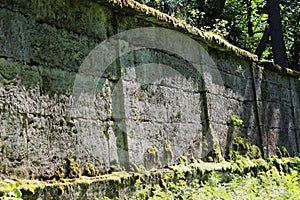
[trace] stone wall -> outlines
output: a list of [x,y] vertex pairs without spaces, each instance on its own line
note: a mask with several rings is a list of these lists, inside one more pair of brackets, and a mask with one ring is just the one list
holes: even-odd
[[[39,1],[1,0],[0,5],[0,114],[1,119],[0,132],[0,177],[47,178],[53,176],[56,169],[63,164],[65,158],[74,157],[81,166],[90,162],[102,169],[108,169],[113,165],[128,168],[135,164],[144,164],[147,168],[162,167],[182,155],[205,159],[215,153],[218,145],[222,155],[226,155],[227,148],[236,135],[244,136],[251,143],[263,148],[265,156],[276,154],[276,146],[286,146],[290,153],[299,152],[300,116],[299,94],[300,88],[299,73],[281,69],[269,63],[260,64],[254,55],[233,46],[216,36],[204,33],[171,17],[132,1],[87,0],[81,1],[61,0]],[[151,39],[158,41],[153,48],[137,48],[141,42],[137,39],[130,43],[125,38],[118,38],[116,58],[103,67],[104,71],[96,69],[86,72],[84,67],[90,62],[96,66],[100,58],[93,56],[106,50],[100,46],[109,38],[128,29],[152,27],[154,32],[149,33],[149,41],[159,27],[171,29],[175,31],[163,29],[161,34]],[[244,126],[232,127],[232,115],[243,120]],[[195,62],[204,70],[200,75],[195,66]],[[148,37],[146,31],[141,37]],[[182,42],[175,38],[184,38]]]

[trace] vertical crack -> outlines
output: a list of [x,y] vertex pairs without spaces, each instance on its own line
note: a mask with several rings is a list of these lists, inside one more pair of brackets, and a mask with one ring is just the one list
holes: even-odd
[[296,101],[297,103],[296,98],[295,100],[297,94],[296,93],[295,83],[291,77],[289,80],[290,88],[291,88],[290,92],[291,98],[292,109],[292,113],[294,128],[295,136],[296,142],[295,140],[296,144],[296,149],[298,153],[300,150],[299,144],[299,140],[296,127],[296,122],[297,124],[296,120],[297,116],[296,111]]
[[[258,128],[259,141],[261,148],[262,155],[264,155],[264,158],[267,158],[268,154],[268,144],[266,151],[263,147],[264,144],[263,133],[259,111],[259,107],[258,102],[259,102],[257,94],[257,90],[258,86],[256,83],[255,74],[255,63],[254,63],[250,66],[251,70],[251,78],[253,82],[252,83],[254,84],[252,84],[254,99],[255,103],[254,110],[256,117],[255,117]],[[268,143],[268,137],[265,137],[266,143],[267,145]]]

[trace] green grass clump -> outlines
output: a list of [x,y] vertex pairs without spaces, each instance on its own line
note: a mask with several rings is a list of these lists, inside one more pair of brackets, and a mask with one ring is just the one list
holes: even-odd
[[260,200],[269,199],[299,199],[300,195],[299,172],[294,170],[290,173],[285,174],[280,172],[274,167],[266,172],[259,173],[256,177],[250,176],[242,176],[237,174],[233,174],[218,172],[212,172],[204,182],[196,179],[189,183],[184,180],[181,180],[175,183],[171,182],[164,184],[164,187],[158,184],[148,186],[136,192],[137,196],[133,199],[196,199],[238,199],[262,199]]
[[[131,199],[190,199],[262,199],[260,200],[269,199],[300,199],[300,166],[299,168],[300,159],[297,157],[278,158],[277,156],[271,157],[268,163],[261,158],[252,160],[245,156],[238,155],[237,159],[228,163],[228,168],[225,167],[220,170],[216,167],[212,170],[204,171],[200,173],[200,168],[203,169],[205,163],[197,163],[200,167],[197,174],[187,175],[192,173],[190,166],[196,167],[195,164],[185,166],[181,164],[177,166],[170,166],[173,172],[182,172],[180,177],[175,173],[175,176],[167,176],[158,183],[144,185],[140,184],[139,188]],[[215,163],[217,166],[221,163]]]
[[[237,155],[234,160],[224,161],[217,163],[193,159],[191,163],[186,157],[180,157],[177,164],[167,166],[161,169],[141,170],[136,165],[136,172],[128,172],[122,171],[105,174],[94,177],[80,176],[73,178],[67,178],[71,175],[77,175],[78,164],[72,159],[68,158],[66,166],[59,168],[57,174],[63,175],[62,179],[45,181],[31,180],[8,180],[0,181],[0,199],[35,199],[42,198],[50,194],[55,199],[73,199],[75,193],[77,199],[85,199],[89,196],[93,196],[93,199],[183,199],[291,199],[299,199],[300,195],[300,157],[286,157],[280,158],[277,156],[270,157],[267,161],[261,158],[255,159],[251,159],[246,155]],[[91,164],[87,164],[85,168],[87,175],[95,175],[101,173]]]

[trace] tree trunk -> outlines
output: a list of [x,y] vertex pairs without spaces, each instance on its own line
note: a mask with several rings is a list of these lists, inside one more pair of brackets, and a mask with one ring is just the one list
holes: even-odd
[[269,26],[266,26],[266,27],[264,31],[263,35],[257,48],[255,52],[255,53],[258,57],[258,59],[260,59],[262,55],[262,54],[265,50],[267,45],[269,42],[270,31]]
[[274,58],[274,62],[282,67],[287,67],[287,58],[286,49],[284,44],[282,28],[280,12],[279,4],[279,0],[267,0],[267,8],[269,16],[269,20],[271,38],[272,50]]
[[217,5],[217,16],[220,17],[222,15],[225,4],[225,1],[227,0],[218,0]]
[[[196,7],[201,13],[205,11],[205,1],[203,0],[199,0],[197,5]],[[197,19],[197,23],[196,25],[199,29],[202,25],[203,26],[204,23],[202,17],[198,17]]]
[[223,13],[223,11],[225,4],[226,0],[208,0],[206,3],[206,10],[207,20],[206,25],[210,26],[212,27],[215,23],[216,19],[220,19]]
[[251,0],[247,1],[247,12],[248,28],[248,35],[251,37],[253,37],[254,33],[253,32],[253,25],[251,17],[252,17],[252,12],[251,1],[249,1]]

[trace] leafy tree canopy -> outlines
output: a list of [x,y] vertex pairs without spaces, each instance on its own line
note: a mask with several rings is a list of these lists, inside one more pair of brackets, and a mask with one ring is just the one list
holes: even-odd
[[194,26],[204,31],[214,32],[235,45],[258,55],[260,59],[276,60],[274,57],[274,50],[279,46],[278,43],[272,43],[271,41],[274,34],[280,36],[277,27],[270,28],[270,9],[270,4],[277,6],[280,13],[279,19],[282,27],[282,35],[285,49],[278,49],[283,52],[283,57],[287,57],[287,64],[277,63],[285,67],[289,67],[300,71],[300,1],[296,0],[209,0],[138,0],[139,2],[181,19]]

